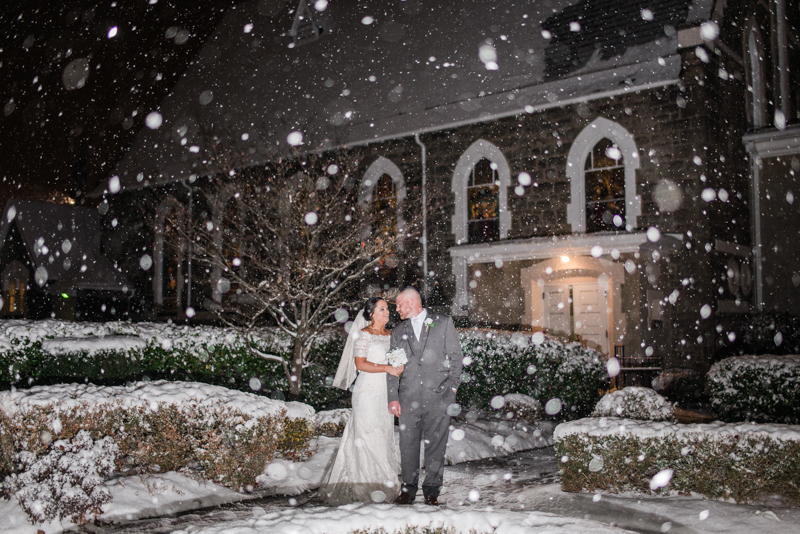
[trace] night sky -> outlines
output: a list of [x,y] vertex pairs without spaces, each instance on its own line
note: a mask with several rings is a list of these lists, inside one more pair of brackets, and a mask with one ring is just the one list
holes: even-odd
[[83,194],[90,192],[105,178],[135,137],[149,111],[155,109],[184,71],[234,0],[190,0],[26,1],[22,7],[13,1],[0,7],[0,108],[4,111],[0,115],[0,207],[11,197],[58,202],[94,203],[92,199],[84,199]]

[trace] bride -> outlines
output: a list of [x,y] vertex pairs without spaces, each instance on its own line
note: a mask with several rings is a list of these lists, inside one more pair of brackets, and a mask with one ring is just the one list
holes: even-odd
[[[386,373],[398,377],[403,370],[402,366],[395,368],[386,363],[386,355],[390,345],[390,331],[385,329],[389,316],[389,309],[386,300],[374,297],[368,300],[352,325],[333,385],[346,390],[355,379],[352,396],[352,414],[344,430],[339,448],[320,488],[319,494],[327,504],[336,505],[354,502],[391,502],[401,493],[398,482],[399,462],[399,451],[394,439],[394,416],[388,412]],[[356,380],[356,369],[360,371]]]

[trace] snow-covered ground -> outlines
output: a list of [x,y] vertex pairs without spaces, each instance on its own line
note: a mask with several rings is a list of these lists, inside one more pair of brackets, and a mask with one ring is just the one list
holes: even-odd
[[[535,424],[499,419],[496,414],[470,412],[455,418],[448,445],[448,460],[439,509],[425,506],[398,507],[388,503],[358,504],[335,508],[321,506],[314,493],[341,439],[319,436],[312,444],[314,454],[305,462],[274,461],[266,467],[254,494],[244,494],[176,472],[146,476],[116,477],[105,483],[113,499],[90,530],[95,532],[241,534],[245,533],[286,534],[314,533],[343,534],[359,529],[383,527],[389,534],[408,525],[454,527],[457,532],[530,533],[594,534],[629,531],[644,532],[785,534],[800,531],[800,509],[776,498],[751,506],[687,496],[660,497],[630,494],[565,493],[560,490],[557,459],[552,448],[554,425],[546,421]],[[215,386],[147,383],[114,389],[79,386],[96,402],[161,402],[218,397]],[[0,534],[54,534],[76,528],[69,522],[32,525],[15,500],[0,500]],[[44,402],[74,403],[74,387],[60,388],[1,393],[3,409]],[[617,432],[623,423],[627,432],[672,433],[697,425],[679,425],[606,418],[593,420],[592,432]],[[774,425],[765,430],[784,439],[794,439],[797,427]],[[586,420],[560,426],[559,431],[586,430]],[[720,424],[702,425],[703,429],[723,434],[732,430]],[[336,421],[344,415],[322,413],[319,419]],[[247,411],[271,410],[273,406],[247,405]],[[754,424],[735,428],[739,434],[755,431]],[[239,392],[231,392],[230,403],[244,402]]]
[[[280,500],[259,498],[264,494],[243,495],[210,483],[199,482],[175,473],[151,476],[145,483],[137,477],[118,479],[108,485],[114,498],[98,525],[90,527],[93,532],[165,533],[169,532],[215,534],[262,533],[268,534],[347,533],[356,528],[376,528],[382,526],[390,533],[408,524],[452,526],[464,534],[470,531],[517,534],[546,532],[554,534],[624,532],[613,527],[646,533],[717,534],[788,534],[800,531],[800,510],[777,500],[756,505],[741,505],[686,496],[660,497],[629,494],[619,495],[562,492],[558,483],[558,463],[551,446],[447,467],[440,508],[431,508],[418,503],[408,508],[389,505],[352,505],[336,508],[317,506],[312,493]],[[30,526],[20,509],[8,501],[0,501],[0,517],[8,518],[0,527],[2,534],[34,534],[40,529],[49,534],[57,534],[63,527],[58,524]],[[305,468],[316,477],[320,477],[325,453],[294,468],[298,472]],[[292,493],[291,475],[287,475],[285,485],[275,484],[264,493]],[[332,451],[339,438],[320,438],[319,452]],[[128,521],[145,517],[161,517],[153,520],[104,526],[103,521]],[[225,506],[206,509],[221,503],[233,503]],[[195,510],[187,516],[179,513]]]

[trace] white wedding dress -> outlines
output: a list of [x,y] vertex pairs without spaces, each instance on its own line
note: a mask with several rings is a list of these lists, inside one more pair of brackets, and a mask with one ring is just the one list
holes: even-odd
[[[320,488],[319,494],[324,502],[330,505],[336,505],[354,502],[391,502],[401,493],[398,480],[399,466],[399,450],[394,439],[394,416],[388,412],[386,373],[360,372],[356,380],[352,396],[352,415],[344,430],[339,448]],[[371,363],[386,364],[386,355],[390,345],[390,336],[376,336],[362,331],[355,342],[354,357],[364,357]]]

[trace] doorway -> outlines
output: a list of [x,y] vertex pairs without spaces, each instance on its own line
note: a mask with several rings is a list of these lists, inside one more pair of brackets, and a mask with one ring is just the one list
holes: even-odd
[[600,281],[571,281],[567,279],[547,283],[543,286],[542,295],[543,326],[550,334],[572,337],[577,335],[591,347],[607,355],[609,354],[609,342],[610,316],[608,284]]

